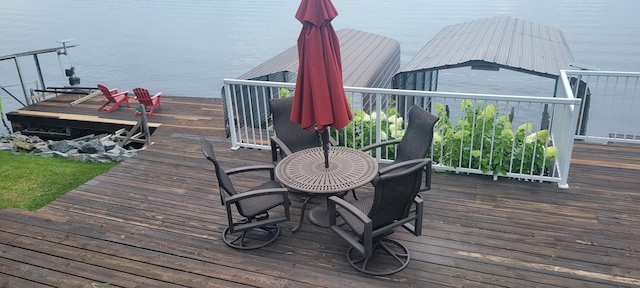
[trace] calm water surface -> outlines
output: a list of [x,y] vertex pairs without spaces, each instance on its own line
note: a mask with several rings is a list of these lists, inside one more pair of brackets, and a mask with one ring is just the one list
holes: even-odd
[[[223,79],[236,77],[295,44],[301,25],[294,17],[299,4],[298,0],[180,0],[121,0],[99,1],[67,0],[0,0],[0,55],[59,46],[56,41],[72,38],[79,46],[69,50],[69,55],[58,58],[54,52],[40,57],[47,86],[62,86],[67,82],[62,70],[74,65],[82,86],[94,86],[99,83],[128,90],[139,86],[177,96],[218,97]],[[484,1],[464,0],[333,0],[340,15],[332,22],[336,29],[352,28],[393,38],[401,43],[403,65],[445,26],[502,14],[554,27],[562,30],[576,61],[606,70],[627,71],[640,71],[640,19],[640,0],[550,0],[534,1],[490,0]],[[534,95],[549,95],[553,93],[553,81],[508,71],[492,72],[460,68],[441,71],[439,90],[448,91]],[[1,61],[0,66],[0,86],[5,86],[23,102],[20,86],[10,86],[19,83],[13,61]],[[20,61],[28,82],[33,83],[37,80],[32,58],[26,57]],[[5,112],[22,107],[1,90]]]

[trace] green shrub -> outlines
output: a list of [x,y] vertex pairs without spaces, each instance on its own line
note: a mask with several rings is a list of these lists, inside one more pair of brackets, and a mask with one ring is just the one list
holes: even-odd
[[[548,130],[542,130],[532,133],[532,124],[528,123],[521,125],[514,131],[508,115],[499,115],[494,104],[487,105],[483,102],[474,107],[472,101],[467,99],[461,102],[461,117],[454,125],[447,114],[444,105],[440,103],[435,104],[436,115],[441,119],[436,123],[431,156],[435,164],[458,168],[467,168],[478,169],[485,173],[490,173],[494,175],[504,175],[508,172],[537,175],[544,173],[551,167],[557,148],[547,145]],[[332,130],[332,135],[341,145],[358,149],[376,142],[377,117],[380,117],[381,129],[381,140],[401,139],[404,135],[406,122],[397,112],[394,107],[386,113],[382,113],[378,116],[376,112],[370,114],[358,109],[353,110],[354,120],[341,130]],[[395,156],[395,146],[391,145],[382,151],[382,158],[393,160]],[[376,156],[375,151],[371,151],[372,156]]]
[[[359,109],[353,110],[354,119],[345,127],[339,130],[333,130],[332,137],[338,141],[340,145],[353,148],[358,149],[376,142],[377,138],[376,132],[377,126],[377,118],[380,117],[381,127],[381,141],[397,139],[401,139],[405,133],[404,126],[404,119],[397,112],[395,108],[390,108],[387,113],[382,112],[379,116],[376,111],[369,114]],[[395,145],[389,145],[382,152],[381,158],[391,159],[395,159]],[[373,150],[369,152],[375,157],[377,151]]]
[[434,137],[432,158],[434,163],[452,167],[460,167],[478,169],[485,173],[497,175],[509,172],[535,175],[544,173],[551,165],[556,152],[556,148],[547,146],[548,130],[542,130],[532,133],[532,123],[526,123],[518,127],[514,132],[508,115],[498,115],[495,105],[480,103],[474,107],[470,100],[462,100],[461,105],[462,117],[453,125],[445,110],[444,104],[436,103],[436,113],[440,118],[436,125],[436,131]]

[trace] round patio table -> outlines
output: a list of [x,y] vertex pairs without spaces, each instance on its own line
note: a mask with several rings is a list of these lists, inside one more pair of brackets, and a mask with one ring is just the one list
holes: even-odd
[[[275,169],[275,173],[277,180],[290,189],[308,194],[304,202],[299,223],[292,231],[296,232],[302,224],[307,204],[314,197],[326,197],[342,194],[370,182],[378,174],[378,165],[375,158],[357,149],[334,146],[329,149],[328,161],[329,167],[325,168],[324,150],[320,147],[302,150],[287,156],[278,163]],[[314,224],[325,227],[329,227],[329,220],[327,207],[317,206],[309,211],[309,220]]]

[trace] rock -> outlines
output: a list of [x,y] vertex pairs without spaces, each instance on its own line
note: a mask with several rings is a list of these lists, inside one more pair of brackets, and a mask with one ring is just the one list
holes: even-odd
[[9,139],[14,142],[20,141],[27,142],[28,138],[29,137],[21,134],[11,134],[13,135],[9,135]]
[[67,158],[69,154],[57,151],[53,151],[53,154],[51,154],[55,157],[63,158]]
[[105,148],[104,147],[100,141],[96,139],[93,139],[81,145],[79,149],[78,149],[80,153],[86,153],[90,154],[101,153],[105,152]]
[[13,141],[13,147],[29,151],[33,150],[35,146],[33,144],[21,139],[22,140],[17,140]]
[[61,141],[51,141],[49,145],[49,146],[51,150],[60,152],[65,153],[73,149],[75,149],[79,148],[79,144],[75,142],[67,140],[63,140]]
[[65,158],[72,160],[82,162],[86,162],[89,157],[87,154],[82,154],[77,153],[73,154],[67,154],[69,155]]
[[110,159],[111,158],[106,157],[106,154],[94,154],[90,155],[89,159],[91,162],[104,163],[115,162]]
[[106,140],[105,141],[101,141],[105,151],[108,151],[114,149],[116,147],[116,143],[114,141]]
[[48,151],[46,152],[44,152],[35,154],[35,155],[43,157],[55,157],[55,153],[59,153],[61,152]]
[[12,151],[13,149],[12,144],[8,142],[6,143],[0,143],[0,151]]
[[127,150],[121,147],[117,146],[115,142],[110,140],[100,141],[103,136],[88,135],[72,140],[50,141],[44,141],[36,136],[29,136],[23,135],[19,132],[6,135],[0,135],[0,151],[8,151],[25,152],[43,157],[58,157],[78,161],[103,162],[101,163],[114,162],[120,162],[136,155],[139,150],[135,149]]
[[36,143],[34,148],[33,151],[35,153],[41,153],[50,151],[49,145],[45,142],[38,142],[40,143]]

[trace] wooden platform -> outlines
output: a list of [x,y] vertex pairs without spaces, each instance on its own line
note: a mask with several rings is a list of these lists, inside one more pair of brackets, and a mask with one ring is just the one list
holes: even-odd
[[[96,110],[103,103],[104,97],[94,97],[74,106],[69,104],[83,95],[61,95],[22,109],[6,113],[7,118],[14,124],[20,122],[22,126],[31,125],[35,127],[41,126],[46,127],[60,127],[62,131],[72,129],[89,129],[110,132],[123,128],[132,128],[138,120],[134,113],[135,109],[139,104],[131,96],[130,107],[121,106],[110,113]],[[152,132],[161,125],[169,126],[171,131],[182,131],[186,133],[195,133],[206,130],[208,135],[224,135],[224,124],[221,117],[218,122],[213,122],[216,113],[223,114],[220,98],[210,98],[176,97],[162,96],[163,109],[149,118],[149,127]],[[208,126],[193,125],[193,122],[208,121]],[[133,95],[132,90],[129,95]]]
[[[494,181],[489,177],[434,173],[433,189],[425,193],[424,235],[416,238],[400,229],[393,237],[410,247],[412,259],[407,269],[390,277],[370,277],[357,272],[345,260],[347,245],[329,229],[315,226],[307,221],[297,233],[291,233],[300,213],[301,197],[292,194],[292,217],[296,220],[285,224],[283,234],[275,243],[263,249],[243,252],[234,250],[223,244],[219,236],[226,224],[225,211],[221,206],[212,165],[204,159],[199,149],[199,138],[205,137],[213,142],[222,165],[227,168],[271,162],[268,151],[242,149],[234,152],[224,134],[221,105],[212,99],[177,97],[166,97],[162,109],[149,120],[161,124],[152,136],[154,145],[35,212],[7,209],[0,211],[0,287],[87,287],[103,283],[123,287],[640,287],[640,147],[575,144],[568,189],[559,189],[556,184],[501,179]],[[95,111],[98,105],[88,101],[72,108],[62,105],[62,99],[44,101],[28,109],[33,111],[108,116]],[[121,108],[107,115],[113,119],[128,120],[134,109]],[[240,188],[261,180],[261,175],[239,181]]]

